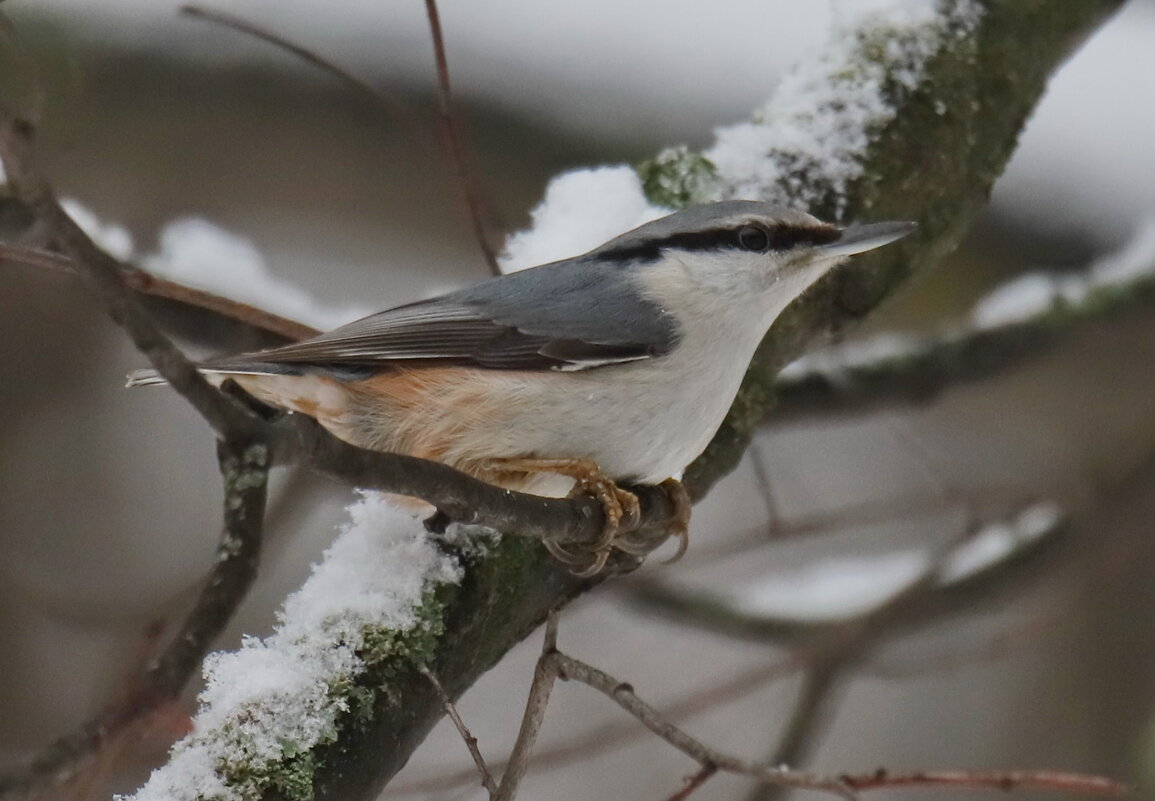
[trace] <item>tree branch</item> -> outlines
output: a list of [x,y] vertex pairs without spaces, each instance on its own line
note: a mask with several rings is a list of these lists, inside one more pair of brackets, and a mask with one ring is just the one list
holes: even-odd
[[1131,265],[1122,275],[1100,275],[1101,266],[1120,256],[1115,256],[1075,276],[1028,275],[1025,280],[1037,282],[1034,292],[1052,290],[1050,295],[1015,319],[993,324],[979,320],[983,307],[996,295],[1013,292],[1025,279],[1018,277],[986,297],[971,314],[972,322],[962,329],[922,338],[885,335],[808,355],[779,375],[775,383],[776,401],[766,420],[773,424],[841,414],[861,414],[878,408],[929,402],[950,387],[991,377],[1061,343],[1075,331],[1129,314],[1150,313],[1155,306],[1155,264],[1145,260]]
[[[295,341],[316,335],[320,331],[304,324],[228,298],[161,278],[131,264],[120,263],[120,280],[125,287],[139,295],[173,301],[185,307],[217,315],[269,336],[279,342]],[[24,265],[76,275],[81,272],[73,260],[59,253],[38,248],[17,247],[0,243],[0,263]]]
[[753,762],[718,750],[692,737],[665,719],[660,713],[637,696],[632,687],[595,667],[558,651],[552,658],[555,669],[562,680],[574,680],[596,689],[638,720],[656,735],[695,761],[701,766],[748,777],[765,784],[783,788],[818,790],[853,800],[857,791],[924,786],[956,786],[1003,789],[1033,788],[1110,797],[1125,797],[1133,793],[1132,788],[1102,776],[1046,771],[928,771],[910,773],[890,773],[880,770],[870,774],[833,776]]
[[15,194],[31,209],[57,245],[79,269],[81,276],[102,301],[111,317],[124,329],[139,350],[171,385],[189,402],[221,437],[236,435],[248,440],[252,438],[254,418],[240,405],[218,392],[200,375],[192,364],[154,324],[122,282],[122,265],[92,242],[60,205],[47,180],[38,168],[32,150],[33,128],[30,122],[18,118],[6,109],[0,108],[0,156]]
[[217,450],[224,490],[224,525],[209,577],[193,608],[169,644],[138,681],[137,686],[127,699],[41,750],[30,763],[17,770],[0,774],[0,797],[31,795],[70,780],[84,763],[135,724],[177,699],[250,587],[256,575],[261,546],[269,464],[267,449],[260,445],[224,441]]

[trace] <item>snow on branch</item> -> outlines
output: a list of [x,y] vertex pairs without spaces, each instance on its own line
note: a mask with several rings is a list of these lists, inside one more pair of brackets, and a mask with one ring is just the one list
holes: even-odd
[[257,798],[270,789],[286,799],[311,797],[314,749],[336,739],[340,726],[372,710],[374,694],[381,688],[362,679],[370,669],[381,670],[392,660],[421,661],[431,653],[433,640],[441,634],[441,606],[437,598],[438,587],[461,580],[461,566],[438,549],[416,519],[376,493],[366,494],[348,510],[351,518],[303,587],[287,599],[275,634],[263,640],[248,637],[238,652],[213,654],[205,662],[206,684],[191,734],[174,746],[169,763],[154,771],[146,786],[128,798],[138,801],[173,801],[201,799],[228,801]]
[[129,261],[137,257],[148,275],[185,287],[207,291],[289,319],[308,323],[321,329],[331,328],[375,311],[368,308],[327,308],[303,290],[270,271],[263,256],[252,242],[205,219],[196,217],[181,218],[167,223],[159,233],[159,250],[138,255],[130,233],[121,226],[102,222],[95,213],[74,199],[64,199],[61,204],[70,217],[97,245],[120,261]]
[[935,335],[884,333],[817,351],[794,361],[780,372],[776,384],[778,402],[771,414],[774,422],[841,412],[861,412],[880,404],[924,401],[948,386],[989,376],[1050,345],[1077,326],[1103,319],[1155,301],[1155,217],[1141,226],[1122,248],[1097,260],[1087,269],[1078,273],[1033,272],[1011,279],[982,298],[971,310],[965,323]]
[[752,121],[719,130],[716,144],[703,154],[717,167],[720,196],[772,200],[805,207],[818,205],[831,196],[837,198],[836,211],[842,214],[849,185],[863,174],[868,148],[881,129],[895,118],[901,100],[919,87],[925,77],[927,64],[949,40],[969,36],[981,18],[982,8],[975,0],[874,0],[870,2],[840,3],[831,39],[818,57],[799,64],[779,85],[771,101],[756,113]]
[[841,214],[850,183],[862,175],[871,144],[898,113],[899,103],[922,83],[927,63],[951,40],[969,36],[981,17],[981,5],[973,0],[858,0],[841,4],[839,22],[825,47],[813,58],[799,63],[779,84],[770,100],[753,114],[753,120],[717,130],[715,144],[700,155],[684,147],[666,149],[636,169],[625,165],[574,170],[554,178],[533,215],[533,227],[511,237],[501,260],[506,272],[574,255],[602,244],[607,238],[681,206],[723,199],[759,199],[808,208],[834,196]]

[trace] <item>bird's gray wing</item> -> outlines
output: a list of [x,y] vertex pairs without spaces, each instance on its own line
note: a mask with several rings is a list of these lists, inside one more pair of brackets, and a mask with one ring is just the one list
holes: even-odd
[[375,314],[300,343],[208,363],[212,368],[244,367],[262,364],[331,366],[335,368],[380,367],[382,362],[431,361],[500,369],[537,370],[578,370],[660,356],[677,344],[677,323],[665,311],[644,297],[630,276],[631,265],[605,265],[579,258],[495,278],[473,287]]

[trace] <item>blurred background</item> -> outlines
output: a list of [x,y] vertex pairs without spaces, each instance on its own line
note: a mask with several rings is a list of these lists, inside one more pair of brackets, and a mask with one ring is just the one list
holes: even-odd
[[[901,629],[848,669],[826,699],[806,764],[822,770],[1039,767],[1100,772],[1145,783],[1155,753],[1155,542],[1149,531],[1155,500],[1155,320],[1147,313],[1102,321],[999,378],[954,388],[928,405],[768,428],[742,464],[695,512],[691,554],[675,567],[653,566],[584,597],[562,618],[562,647],[622,678],[659,707],[715,693],[719,701],[684,725],[706,740],[755,758],[772,753],[799,683],[752,678],[815,624],[850,615],[916,554],[960,536],[970,508],[997,517],[1048,498],[1076,516],[1052,550],[989,592],[972,593],[924,626]],[[404,102],[415,121],[404,125],[360,94],[263,43],[180,15],[169,0],[11,0],[3,7],[25,41],[47,98],[41,153],[59,192],[129,232],[140,255],[158,250],[166,223],[189,217],[207,220],[251,244],[269,272],[298,287],[326,309],[380,309],[484,278],[487,272],[436,139],[433,62],[422,3],[232,0],[226,8],[326,55]],[[73,279],[28,268],[0,269],[0,420],[0,764],[14,764],[118,698],[156,645],[146,634],[157,620],[177,620],[207,570],[219,529],[219,485],[211,435],[169,391],[123,391],[123,375],[143,362]],[[579,4],[443,0],[441,10],[454,86],[477,177],[500,231],[523,229],[549,178],[568,167],[638,161],[671,144],[708,145],[716,126],[747,118],[792,61],[821,44],[840,2],[592,0]],[[1155,66],[1155,3],[1133,0],[1057,74],[984,218],[961,250],[871,321],[871,331],[934,331],[964,320],[975,299],[1019,272],[1081,270],[1155,216],[1155,119],[1142,78]],[[261,579],[219,647],[270,631],[279,601],[301,582],[340,522],[349,493],[297,476],[278,479]],[[663,743],[625,733],[529,775],[526,798],[664,798],[694,766]],[[494,758],[512,742],[539,643],[530,640],[463,698],[461,713]],[[670,591],[729,592],[790,627],[758,637],[711,631],[643,602],[657,582]],[[429,783],[469,765],[456,732],[439,727],[385,797],[481,798],[471,784]],[[621,715],[584,688],[561,685],[547,719],[544,749],[563,745]],[[133,788],[185,725],[179,712],[135,746],[127,764],[93,782],[92,798]],[[702,799],[743,798],[750,789],[739,779],[718,777],[698,793]],[[200,334],[191,347],[245,348],[253,344],[224,329]],[[27,68],[9,59],[0,79],[6,93],[27,85]]]

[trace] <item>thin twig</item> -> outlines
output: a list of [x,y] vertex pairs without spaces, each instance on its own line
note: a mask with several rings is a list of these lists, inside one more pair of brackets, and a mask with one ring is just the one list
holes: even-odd
[[560,679],[577,681],[598,690],[634,717],[653,733],[703,766],[712,765],[719,770],[785,786],[822,790],[844,797],[853,797],[837,778],[762,765],[721,752],[689,735],[668,720],[638,696],[630,685],[593,666],[558,651],[552,657]]
[[465,744],[475,764],[482,784],[488,792],[491,800],[497,795],[498,789],[495,781],[480,750],[477,739],[471,732],[461,717],[455,705],[437,677],[428,667],[422,666],[418,669],[431,682],[441,699],[446,713],[457,729]]
[[339,79],[383,108],[396,119],[412,143],[425,147],[425,139],[419,132],[421,127],[415,116],[406,105],[397,98],[357,76],[314,51],[235,14],[190,2],[178,8],[181,14],[215,24],[252,37],[272,45]]
[[447,153],[454,167],[457,182],[463,194],[476,240],[492,275],[501,275],[501,270],[496,257],[496,251],[490,241],[484,217],[483,207],[474,178],[468,167],[453,108],[448,65],[436,0],[425,0],[425,4],[437,68],[439,125]]
[[755,440],[751,444],[749,452],[755,482],[766,506],[768,524],[766,536],[769,539],[776,539],[781,535],[780,527],[782,516],[773,487],[768,468],[763,457],[762,448],[759,442]]
[[1135,795],[1135,788],[1109,778],[1095,775],[1052,771],[933,771],[896,773],[880,770],[873,773],[857,775],[844,775],[840,777],[845,786],[855,791],[945,786],[1008,791],[1018,789],[1037,789],[1105,797],[1127,797]]
[[251,440],[256,426],[256,418],[241,405],[217,391],[199,374],[193,365],[156,326],[140,306],[137,298],[122,282],[123,265],[98,247],[61,207],[51,187],[37,166],[32,152],[33,126],[29,121],[18,118],[6,109],[0,109],[0,155],[14,194],[29,207],[51,235],[53,241],[77,266],[81,275],[103,302],[109,314],[124,330],[157,370],[221,436],[237,435]]
[[527,770],[532,752],[538,735],[557,675],[551,656],[557,651],[558,612],[554,611],[548,615],[544,633],[542,653],[536,664],[521,725],[494,801],[512,801]]
[[718,767],[712,764],[708,764],[701,767],[698,772],[688,777],[684,781],[684,786],[667,798],[667,801],[683,801],[703,785],[718,772]]
[[[809,658],[809,654],[793,653],[780,660],[766,664],[758,664],[742,671],[709,688],[697,690],[665,706],[664,715],[671,721],[680,722],[717,709],[719,705],[734,701],[758,690],[767,683],[793,674],[805,666]],[[557,769],[585,757],[615,748],[644,736],[646,731],[631,719],[609,721],[563,743],[534,753],[532,761],[535,770]],[[438,793],[461,785],[471,780],[474,774],[473,768],[468,768],[449,774],[440,773],[432,777],[391,788],[396,794]],[[499,769],[507,763],[495,763],[494,768]]]
[[[788,721],[779,737],[779,741],[768,760],[766,764],[796,766],[805,760],[820,732],[824,719],[823,710],[830,707],[832,694],[838,687],[847,661],[839,655],[831,658],[816,660],[805,672],[802,685]],[[750,794],[749,801],[774,801],[782,795],[784,787],[767,784],[758,784]]]
[[823,791],[853,800],[857,791],[926,786],[951,786],[1004,789],[1031,788],[1114,797],[1131,795],[1132,788],[1103,776],[1045,771],[927,771],[908,773],[891,773],[881,770],[871,774],[834,776],[757,763],[719,751],[692,737],[665,719],[652,707],[638,697],[631,686],[586,663],[557,651],[552,657],[560,679],[578,681],[599,691],[641,722],[653,733],[703,766],[711,766],[720,771],[748,777],[768,784],[789,788]]

